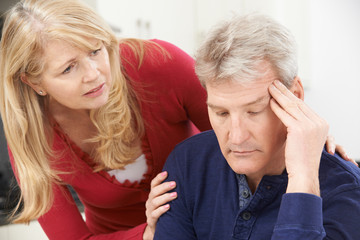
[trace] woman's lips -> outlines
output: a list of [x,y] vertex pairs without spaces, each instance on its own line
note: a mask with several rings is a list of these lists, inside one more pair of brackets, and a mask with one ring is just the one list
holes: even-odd
[[84,96],[96,96],[102,93],[103,89],[103,86],[106,84],[104,83],[99,86],[91,90],[84,94]]

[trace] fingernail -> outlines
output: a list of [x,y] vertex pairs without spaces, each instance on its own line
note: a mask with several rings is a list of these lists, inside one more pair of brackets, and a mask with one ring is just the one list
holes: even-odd
[[173,198],[177,196],[177,193],[175,192],[173,192],[169,195]]
[[171,181],[173,182],[169,182],[169,187],[174,187],[175,186],[175,182]]
[[167,172],[165,171],[164,170],[161,174],[161,176],[164,176],[162,177],[166,176]]
[[162,207],[166,209],[167,209],[171,206],[168,204],[167,204]]

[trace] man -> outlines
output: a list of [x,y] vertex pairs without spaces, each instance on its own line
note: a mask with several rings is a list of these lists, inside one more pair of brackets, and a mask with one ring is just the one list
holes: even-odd
[[210,33],[198,52],[196,58],[196,72],[201,82],[207,91],[209,115],[213,130],[195,136],[178,145],[169,157],[164,168],[169,174],[168,181],[176,181],[178,198],[171,202],[169,211],[159,219],[154,239],[265,239],[284,240],[299,239],[303,240],[314,239],[360,239],[360,171],[353,163],[339,160],[339,156],[326,153],[323,149],[328,130],[328,124],[304,103],[304,90],[300,79],[297,75],[297,67],[295,42],[289,31],[268,17],[259,15],[247,15],[221,24]]

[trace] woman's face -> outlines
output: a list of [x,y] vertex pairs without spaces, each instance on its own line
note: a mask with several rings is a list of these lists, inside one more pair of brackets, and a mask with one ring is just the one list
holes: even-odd
[[45,70],[42,75],[41,82],[39,86],[43,92],[49,95],[51,101],[56,101],[67,108],[77,110],[87,110],[99,108],[107,102],[112,81],[108,52],[102,41],[90,41],[96,48],[86,51],[75,47],[65,42],[55,40],[48,43],[44,56],[46,64]]

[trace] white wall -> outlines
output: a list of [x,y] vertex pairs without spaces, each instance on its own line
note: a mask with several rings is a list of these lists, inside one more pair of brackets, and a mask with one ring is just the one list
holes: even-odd
[[121,29],[120,36],[127,37],[135,37],[149,39],[154,38],[166,40],[178,46],[187,52],[191,52],[195,47],[195,22],[194,24],[195,16],[195,1],[191,0],[133,0],[97,0],[97,11],[114,27]]
[[350,156],[360,160],[360,50],[360,1],[356,0],[318,0],[312,2],[311,6],[312,48],[312,67],[313,71],[311,84],[306,94],[306,101],[323,117],[330,123],[330,131],[335,137],[337,142],[345,146]]
[[360,161],[360,76],[358,72],[360,68],[360,0],[355,0],[242,0],[242,9],[236,12],[243,13],[255,11],[267,13],[289,28],[295,36],[298,44],[299,66],[299,75],[302,79],[306,88],[305,101],[321,116],[327,120],[330,125],[330,133],[335,136],[336,142],[344,146],[350,156]]

